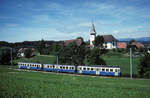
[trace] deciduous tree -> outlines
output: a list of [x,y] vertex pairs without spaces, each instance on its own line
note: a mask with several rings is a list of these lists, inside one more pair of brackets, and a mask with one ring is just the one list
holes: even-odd
[[148,53],[146,53],[145,56],[140,59],[140,64],[138,66],[138,70],[139,74],[141,77],[150,78],[150,54]]

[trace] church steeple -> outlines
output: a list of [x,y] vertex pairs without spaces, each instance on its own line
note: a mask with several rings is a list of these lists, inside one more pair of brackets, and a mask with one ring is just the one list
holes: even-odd
[[95,27],[93,22],[92,21],[92,26],[90,34],[96,34],[96,32]]
[[95,27],[93,22],[92,21],[92,25],[90,33],[90,44],[93,48],[94,46],[94,44],[93,44],[95,40],[96,34],[96,32]]

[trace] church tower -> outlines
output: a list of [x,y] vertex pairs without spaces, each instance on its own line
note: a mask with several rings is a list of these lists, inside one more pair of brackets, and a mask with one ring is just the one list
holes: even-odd
[[94,23],[92,23],[92,27],[90,33],[90,46],[93,47],[94,47],[94,43],[93,45],[96,35],[96,31],[95,28]]

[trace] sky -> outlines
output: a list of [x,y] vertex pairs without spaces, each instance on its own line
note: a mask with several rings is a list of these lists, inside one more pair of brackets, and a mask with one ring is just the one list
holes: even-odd
[[105,35],[110,34],[117,38],[117,39],[122,38],[131,38],[146,37],[150,37],[150,0],[0,0],[0,41],[16,42],[23,41],[34,41],[43,39],[46,40],[56,40],[54,41],[74,39],[78,37],[83,37],[85,41],[89,40],[91,26],[93,21],[98,36],[99,35]]

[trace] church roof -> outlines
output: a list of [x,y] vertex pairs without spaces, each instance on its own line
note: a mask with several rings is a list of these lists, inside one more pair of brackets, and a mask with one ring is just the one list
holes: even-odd
[[114,42],[118,40],[116,39],[111,35],[100,35],[103,36],[104,40],[104,42]]

